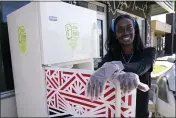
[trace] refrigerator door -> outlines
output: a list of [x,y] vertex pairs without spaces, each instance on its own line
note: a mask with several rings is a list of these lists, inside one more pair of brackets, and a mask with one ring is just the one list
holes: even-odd
[[40,5],[40,12],[41,30],[43,57],[42,61],[44,65],[50,64],[54,64],[80,60],[87,59],[95,57],[97,50],[96,46],[98,45],[97,42],[98,38],[97,40],[96,33],[97,33],[96,26],[97,19],[95,11],[84,8],[66,3],[62,2],[41,2]]

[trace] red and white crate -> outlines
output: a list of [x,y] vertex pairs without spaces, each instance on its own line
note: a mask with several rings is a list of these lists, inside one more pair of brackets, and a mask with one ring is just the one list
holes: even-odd
[[49,117],[117,117],[126,118],[135,117],[136,97],[136,90],[131,93],[126,95],[121,94],[119,88],[114,88],[114,86],[109,81],[107,82],[102,95],[98,100],[94,101],[92,101],[88,98],[85,95],[86,86],[90,77],[92,72],[90,70],[72,69],[46,67],[45,70],[45,74],[47,89],[47,103],[48,107]]

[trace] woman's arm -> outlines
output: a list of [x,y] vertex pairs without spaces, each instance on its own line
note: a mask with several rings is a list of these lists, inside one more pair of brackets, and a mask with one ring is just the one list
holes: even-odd
[[154,47],[151,47],[144,49],[144,51],[142,55],[142,59],[136,62],[135,62],[124,64],[125,69],[123,70],[126,72],[132,72],[138,74],[140,76],[144,74],[149,71],[152,72],[154,61],[155,63],[156,55],[156,49]]

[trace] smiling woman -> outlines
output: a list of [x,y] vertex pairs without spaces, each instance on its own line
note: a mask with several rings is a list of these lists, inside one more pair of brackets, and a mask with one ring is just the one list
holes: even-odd
[[122,45],[126,46],[127,45],[132,44],[132,43],[134,39],[134,25],[133,20],[127,19],[129,18],[124,18],[124,19],[119,21],[116,25],[116,36],[118,37],[116,37]]
[[[106,44],[107,53],[100,64],[99,65],[100,68],[104,63],[114,61],[120,61],[123,63],[124,67],[124,72],[130,72],[134,73],[138,75],[141,82],[148,85],[150,88],[151,84],[151,75],[150,75],[153,69],[153,64],[156,57],[156,49],[152,47],[145,48],[142,42],[142,40],[140,34],[139,26],[136,20],[134,20],[131,16],[124,14],[125,15],[120,15],[115,18],[112,23],[111,27],[109,31],[109,36],[107,40]],[[149,92],[144,92],[138,89],[137,91],[136,108],[136,118],[148,118],[148,108]]]

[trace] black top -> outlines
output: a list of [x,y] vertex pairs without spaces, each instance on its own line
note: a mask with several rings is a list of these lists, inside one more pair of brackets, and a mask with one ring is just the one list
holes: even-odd
[[[151,84],[151,73],[153,70],[153,64],[156,58],[156,49],[152,47],[147,47],[149,48],[145,48],[142,52],[136,52],[138,51],[134,52],[134,53],[132,57],[130,62],[129,63],[125,63],[125,62],[121,54],[118,56],[114,56],[112,53],[108,52],[102,60],[103,61],[99,63],[99,67],[101,67],[105,62],[116,61],[122,61],[122,62],[124,65],[125,69],[123,71],[127,72],[131,72],[135,73],[139,75],[139,78],[141,82],[147,84],[150,88]],[[131,55],[123,55],[126,61],[128,61]]]

